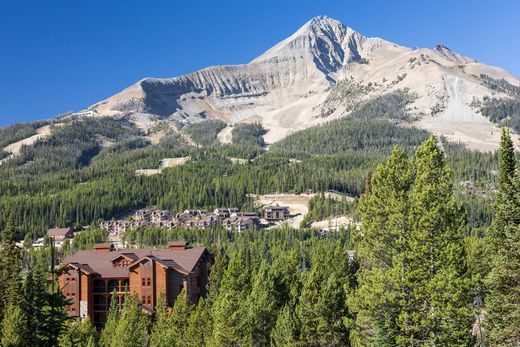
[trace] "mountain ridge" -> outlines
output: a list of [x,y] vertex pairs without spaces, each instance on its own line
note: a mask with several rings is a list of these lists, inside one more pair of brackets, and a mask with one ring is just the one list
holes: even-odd
[[402,126],[416,126],[446,137],[452,141],[464,143],[470,148],[482,150],[495,150],[499,144],[498,126],[482,115],[481,108],[486,99],[511,98],[507,94],[489,87],[482,75],[519,87],[520,81],[502,69],[485,65],[439,44],[432,49],[425,48],[411,49],[380,38],[367,37],[336,20],[325,16],[318,16],[310,20],[291,35],[246,64],[212,66],[174,78],[145,78],[131,85],[120,92],[88,108],[90,116],[125,117],[147,132],[160,122],[168,121],[170,128],[175,130],[184,125],[209,119],[221,119],[229,125],[223,132],[228,134],[234,123],[260,122],[266,129],[265,142],[274,143],[292,133],[330,120],[348,116],[356,107],[379,96],[401,90],[410,91],[414,98],[407,110],[411,118]]

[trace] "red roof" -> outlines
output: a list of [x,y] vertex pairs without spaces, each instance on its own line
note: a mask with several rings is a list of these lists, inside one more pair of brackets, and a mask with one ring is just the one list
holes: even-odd
[[119,256],[124,256],[128,257],[128,253],[136,256],[137,260],[131,264],[139,263],[145,257],[156,261],[163,266],[168,267],[185,274],[191,273],[199,260],[208,250],[204,247],[196,247],[196,248],[176,250],[147,248],[145,249],[126,249],[108,252],[97,252],[94,250],[85,250],[79,251],[72,255],[66,257],[63,262],[65,266],[69,264],[77,266],[88,266],[93,272],[97,273],[103,277],[118,277],[120,278],[129,276],[129,267],[113,267],[112,261]]

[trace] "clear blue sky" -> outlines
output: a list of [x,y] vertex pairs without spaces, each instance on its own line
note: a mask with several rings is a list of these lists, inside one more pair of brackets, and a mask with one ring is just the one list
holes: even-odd
[[2,0],[0,15],[0,126],[16,122],[48,118],[67,111],[79,110],[111,95],[143,77],[173,77],[211,65],[246,63],[293,32],[311,18],[318,15],[326,15],[339,20],[365,35],[381,37],[399,44],[411,47],[432,47],[438,43],[488,64],[502,67],[520,78],[520,0],[459,0],[415,1],[285,0],[242,1],[210,0],[189,1],[171,0],[167,1],[55,0],[42,1]]

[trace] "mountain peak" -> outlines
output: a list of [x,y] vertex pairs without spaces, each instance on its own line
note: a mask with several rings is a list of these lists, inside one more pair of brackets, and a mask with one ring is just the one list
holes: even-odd
[[316,16],[311,19],[300,28],[302,29],[317,28],[321,29],[329,27],[338,28],[346,28],[346,26],[344,25],[338,20],[325,16]]
[[314,62],[321,71],[327,75],[336,72],[346,64],[361,59],[359,47],[365,38],[361,35],[350,28],[344,25],[340,21],[324,16],[317,16],[308,21],[293,34],[270,49],[263,54],[251,62],[254,63],[273,60],[302,59],[307,59]]
[[477,61],[473,59],[455,52],[450,49],[444,45],[442,44],[437,44],[433,49],[434,52],[451,61],[458,64],[462,64],[473,63]]

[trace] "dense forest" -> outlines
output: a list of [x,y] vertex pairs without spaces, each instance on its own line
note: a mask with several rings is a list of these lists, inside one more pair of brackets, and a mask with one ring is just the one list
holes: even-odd
[[[48,227],[61,226],[77,227],[91,224],[140,207],[155,206],[175,211],[190,208],[212,208],[220,206],[252,207],[246,194],[264,194],[276,192],[290,192],[295,193],[336,191],[355,197],[363,193],[366,175],[386,158],[392,145],[399,144],[410,154],[428,135],[421,130],[400,128],[384,120],[335,121],[321,127],[305,130],[271,146],[268,153],[256,144],[231,144],[198,148],[189,146],[179,134],[174,133],[163,138],[159,144],[149,145],[129,124],[119,127],[116,121],[100,121],[84,120],[60,127],[50,140],[23,150],[21,155],[0,167],[0,225],[5,225],[8,215],[12,212],[19,236],[33,239],[42,235]],[[447,162],[453,170],[457,182],[471,182],[470,186],[462,188],[463,198],[477,195],[478,199],[467,199],[468,212],[474,224],[490,223],[489,203],[485,200],[495,179],[492,173],[496,168],[496,157],[492,154],[469,151],[460,146],[446,144]],[[135,176],[136,169],[156,168],[162,158],[179,157],[189,155],[194,159],[186,164],[164,170],[162,174],[148,177]],[[125,139],[105,148],[92,139],[91,133],[103,133],[103,139]],[[244,165],[230,163],[229,157],[255,159]],[[242,132],[256,139],[259,130]],[[75,136],[74,129],[81,129],[86,136]],[[57,146],[50,146],[48,141],[57,142]]]
[[[218,229],[190,230],[137,229],[126,234],[126,242],[137,245],[163,246],[170,240],[188,240],[194,245],[205,245],[216,257],[209,282],[209,295],[196,305],[188,305],[183,294],[176,300],[170,315],[160,299],[155,318],[141,312],[136,296],[129,294],[121,311],[113,301],[106,327],[98,333],[88,319],[80,322],[66,320],[63,309],[65,303],[56,290],[56,283],[47,281],[62,255],[92,246],[106,237],[106,233],[96,228],[87,229],[57,253],[51,245],[37,252],[15,247],[15,227],[11,217],[3,229],[0,269],[1,328],[2,346],[228,346],[412,346],[416,345],[461,346],[513,346],[518,343],[518,296],[515,290],[518,269],[520,188],[517,163],[509,135],[504,131],[497,182],[499,190],[494,206],[496,217],[485,233],[468,233],[464,208],[454,192],[453,172],[434,138],[427,139],[410,154],[402,147],[395,147],[389,157],[369,175],[357,209],[363,229],[347,229],[325,234],[315,230],[285,228],[238,233]],[[342,201],[331,202],[321,195],[312,201],[312,214],[351,210],[352,206]]]
[[486,75],[480,75],[483,84],[488,87],[498,92],[505,93],[510,97],[506,98],[501,98],[485,97],[480,105],[480,110],[483,115],[499,125],[510,127],[516,131],[520,131],[520,88],[509,83],[505,79],[500,80],[494,79]]

